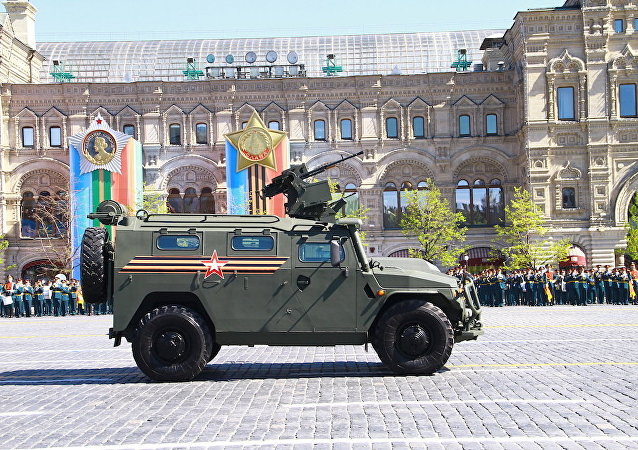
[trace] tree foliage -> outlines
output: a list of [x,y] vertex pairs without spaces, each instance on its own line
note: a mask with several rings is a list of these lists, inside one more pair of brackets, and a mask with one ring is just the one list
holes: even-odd
[[571,243],[567,238],[556,241],[543,238],[549,231],[542,213],[534,203],[528,190],[516,187],[511,200],[505,209],[506,225],[497,225],[495,228],[498,236],[505,246],[502,252],[506,258],[505,268],[509,270],[533,267],[549,264],[557,264],[567,257]]
[[629,206],[628,215],[628,233],[626,238],[627,246],[625,253],[633,260],[638,260],[638,193],[635,193],[633,196]]
[[[340,198],[344,198],[346,204],[344,208],[337,213],[336,218],[353,218],[360,219],[364,223],[368,220],[369,208],[361,206],[358,198],[358,194],[354,193],[342,192],[340,191],[338,182],[328,178],[333,201],[339,200]],[[360,231],[359,235],[363,245],[366,245],[366,234],[364,231]]]
[[444,266],[451,266],[457,264],[459,257],[464,251],[462,244],[465,239],[466,228],[462,226],[464,219],[463,214],[453,211],[448,201],[443,196],[432,180],[426,180],[428,188],[424,190],[409,190],[404,192],[404,197],[407,203],[401,217],[400,224],[403,234],[407,237],[416,237],[420,245],[418,249],[410,249],[410,256],[438,262]]

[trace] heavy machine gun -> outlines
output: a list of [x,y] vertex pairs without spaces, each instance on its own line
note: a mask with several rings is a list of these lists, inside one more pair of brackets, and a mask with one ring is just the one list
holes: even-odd
[[270,198],[281,193],[287,197],[287,201],[284,205],[286,213],[289,217],[328,222],[335,222],[335,215],[345,206],[346,201],[342,198],[333,202],[330,187],[328,181],[310,182],[305,181],[347,160],[363,154],[364,151],[344,157],[336,161],[323,165],[312,170],[308,170],[305,164],[292,166],[285,170],[262,189],[263,196]]

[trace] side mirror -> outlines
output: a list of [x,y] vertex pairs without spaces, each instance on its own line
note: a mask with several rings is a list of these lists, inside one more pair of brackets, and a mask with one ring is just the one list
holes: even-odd
[[341,262],[341,244],[339,240],[334,239],[330,241],[330,254],[331,266],[335,267],[339,266]]

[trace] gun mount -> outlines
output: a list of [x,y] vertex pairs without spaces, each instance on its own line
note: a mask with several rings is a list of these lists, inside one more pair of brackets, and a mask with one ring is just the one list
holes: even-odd
[[323,165],[312,170],[308,170],[305,164],[292,166],[285,170],[262,189],[262,194],[269,198],[279,194],[284,194],[287,198],[285,205],[286,214],[290,217],[328,222],[335,222],[335,215],[347,204],[343,198],[333,202],[328,181],[310,182],[304,181],[313,177],[342,162],[363,154],[362,150],[361,152],[344,157],[336,161]]

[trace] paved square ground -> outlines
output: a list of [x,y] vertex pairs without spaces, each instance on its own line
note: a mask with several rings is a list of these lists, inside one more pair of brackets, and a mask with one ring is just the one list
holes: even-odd
[[373,351],[366,353],[363,347],[296,348],[286,347],[225,347],[197,380],[189,383],[156,383],[148,381],[135,366],[128,343],[114,349],[106,336],[111,320],[110,316],[18,319],[0,319],[0,448],[89,447],[102,449],[155,448],[417,448],[638,448],[638,307],[611,306],[557,307],[510,307],[484,310],[485,335],[475,342],[457,344],[445,369],[430,377],[397,377],[386,371]]

